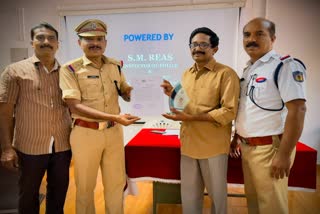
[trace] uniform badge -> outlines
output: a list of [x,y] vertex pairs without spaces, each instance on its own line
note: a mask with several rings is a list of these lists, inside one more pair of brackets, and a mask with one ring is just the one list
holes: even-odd
[[304,80],[303,72],[299,71],[295,71],[291,74],[293,74],[293,77],[296,82],[303,82]]

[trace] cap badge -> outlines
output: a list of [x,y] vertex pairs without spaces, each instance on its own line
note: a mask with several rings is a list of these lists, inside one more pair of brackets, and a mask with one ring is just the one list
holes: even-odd
[[94,30],[96,30],[97,26],[96,23],[92,23],[91,25],[91,29]]

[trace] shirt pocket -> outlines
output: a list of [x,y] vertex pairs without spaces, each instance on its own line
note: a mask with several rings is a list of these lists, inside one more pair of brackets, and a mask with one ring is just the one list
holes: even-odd
[[219,105],[219,99],[220,101],[219,93],[218,89],[213,87],[199,87],[194,91],[196,99],[197,100],[196,103],[200,106],[207,108],[212,108],[218,105]]
[[87,100],[94,100],[99,98],[99,96],[101,89],[101,83],[100,76],[96,74],[95,74],[83,73],[85,74],[81,74],[78,76],[79,88],[80,86],[81,95],[82,99]]
[[254,98],[259,99],[257,100],[264,99],[265,97],[269,92],[268,93],[267,90],[266,91],[268,84],[269,81],[266,80],[266,81],[258,83],[256,81],[254,84]]

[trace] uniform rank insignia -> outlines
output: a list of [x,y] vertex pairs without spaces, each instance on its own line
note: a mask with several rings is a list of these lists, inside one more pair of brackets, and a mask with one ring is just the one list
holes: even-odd
[[73,65],[68,65],[69,70],[74,73],[75,71],[73,67],[71,66]]
[[303,82],[304,81],[303,72],[299,71],[295,71],[291,74],[293,74],[293,77],[295,81],[299,82]]

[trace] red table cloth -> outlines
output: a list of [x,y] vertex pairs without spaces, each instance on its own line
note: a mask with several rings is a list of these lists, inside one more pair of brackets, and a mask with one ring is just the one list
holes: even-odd
[[[165,130],[163,129],[142,129],[125,147],[126,172],[129,178],[133,179],[144,178],[148,177],[152,180],[165,180],[169,182],[171,180],[175,181],[180,180],[180,142],[177,136],[169,136],[150,132],[153,130]],[[317,151],[302,143],[298,142],[296,156],[289,178],[289,187],[295,187],[312,189],[316,189],[316,169]],[[228,158],[228,183],[243,184],[243,176],[241,163],[241,159]]]

